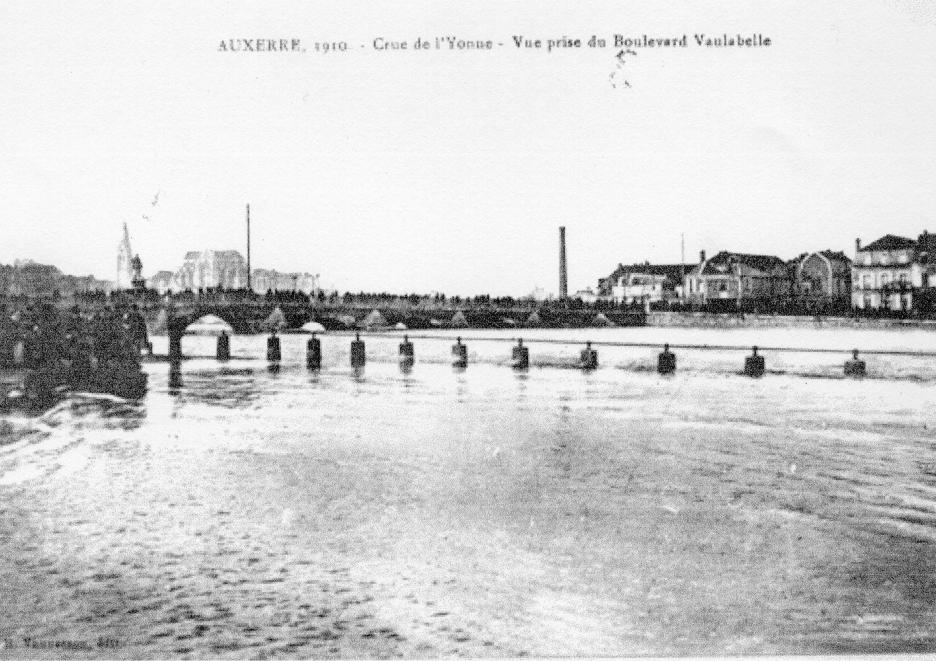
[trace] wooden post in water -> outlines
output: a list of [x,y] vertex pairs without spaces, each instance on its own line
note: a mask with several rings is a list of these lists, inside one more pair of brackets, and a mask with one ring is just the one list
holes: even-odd
[[749,376],[754,377],[762,377],[765,371],[765,358],[757,353],[757,346],[752,346],[752,355],[746,357],[745,362],[744,373]]
[[513,348],[512,352],[513,368],[516,369],[527,369],[529,366],[529,351],[527,347],[523,346],[522,338],[518,338],[518,344]]
[[412,367],[415,361],[414,356],[414,348],[413,343],[408,340],[408,335],[404,335],[403,340],[399,346],[399,362],[401,367],[406,368]]
[[314,333],[307,343],[307,368],[316,370],[321,368],[321,363],[322,359],[321,352],[321,343]]
[[461,337],[457,337],[457,343],[453,345],[451,349],[452,359],[452,364],[454,367],[463,368],[467,367],[468,358],[467,353],[467,346],[461,342]]
[[859,351],[854,348],[852,359],[845,362],[844,367],[844,374],[847,376],[858,377],[862,377],[866,376],[866,362],[859,359]]
[[581,351],[580,358],[580,364],[582,369],[587,370],[593,370],[598,368],[598,356],[597,352],[591,348],[591,342],[587,341],[585,349]]
[[281,351],[280,338],[276,336],[275,331],[273,331],[267,341],[267,360],[272,363],[279,363],[281,359]]
[[358,368],[364,366],[366,362],[365,343],[360,338],[360,334],[358,333],[355,340],[351,344],[351,349],[350,360],[352,367]]
[[676,357],[669,349],[669,343],[664,344],[663,352],[661,352],[658,356],[657,372],[661,374],[671,374],[675,372],[676,368]]

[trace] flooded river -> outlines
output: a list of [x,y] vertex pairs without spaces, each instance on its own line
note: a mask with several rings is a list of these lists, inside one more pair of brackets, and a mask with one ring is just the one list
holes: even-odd
[[[191,357],[171,383],[167,364],[148,364],[149,392],[140,402],[75,395],[39,418],[8,416],[0,422],[0,656],[219,657],[633,655],[936,651],[936,358],[866,356],[869,376],[859,381],[842,377],[843,354],[765,353],[768,373],[760,380],[740,376],[745,353],[677,350],[678,370],[671,378],[655,374],[655,350],[599,347],[600,370],[586,374],[572,367],[581,345],[535,344],[542,338],[934,351],[936,334],[923,331],[797,330],[637,329],[526,331],[532,366],[526,373],[508,369],[510,345],[471,339],[519,332],[463,331],[470,355],[466,371],[449,366],[449,341],[415,340],[416,366],[406,374],[395,364],[399,336],[367,339],[368,364],[361,374],[348,367],[348,336],[324,335],[322,372],[304,369],[304,336],[283,336],[283,367],[266,370],[264,337],[232,337],[232,362]],[[185,338],[182,349],[188,356],[213,356],[213,338]]]

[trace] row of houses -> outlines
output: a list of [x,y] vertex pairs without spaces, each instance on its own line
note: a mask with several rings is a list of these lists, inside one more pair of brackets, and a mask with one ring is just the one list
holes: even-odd
[[832,250],[804,253],[789,261],[776,256],[722,251],[709,258],[703,250],[696,264],[620,264],[609,276],[599,279],[597,291],[585,290],[575,294],[586,301],[606,300],[617,304],[670,305],[697,305],[711,308],[775,310],[793,305],[803,309],[832,310],[846,309],[932,312],[936,298],[936,237],[925,231],[916,239],[887,234],[866,246],[856,239],[854,257]]

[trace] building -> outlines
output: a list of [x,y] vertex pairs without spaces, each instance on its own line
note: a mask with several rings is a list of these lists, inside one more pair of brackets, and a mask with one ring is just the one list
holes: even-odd
[[619,263],[615,270],[609,275],[598,280],[597,295],[601,300],[611,300],[612,293],[612,289],[617,283],[620,277],[627,272],[623,264]]
[[851,300],[851,280],[852,262],[842,251],[823,250],[819,252],[804,253],[789,262],[793,299],[800,304],[810,306],[847,308]]
[[576,291],[571,298],[580,300],[587,304],[593,304],[599,300],[598,296],[590,287]]
[[853,307],[866,310],[888,309],[894,311],[908,311],[914,309],[930,311],[936,282],[936,238],[925,230],[916,240],[904,237],[888,234],[865,246],[856,238],[855,257],[852,267],[852,285],[851,300]]
[[699,304],[721,306],[727,309],[740,309],[749,307],[773,309],[790,299],[792,284],[787,264],[777,256],[761,255],[723,251],[708,260],[704,251],[700,251],[700,262],[685,276],[684,295],[688,301]]
[[[176,272],[166,271],[159,271],[148,280],[148,287],[155,290],[160,294],[189,290],[220,289],[230,290],[247,288],[247,263],[243,256],[236,250],[187,251],[182,265]],[[269,291],[295,291],[310,295],[317,295],[319,290],[319,275],[307,273],[285,273],[270,269],[253,269],[251,273],[251,288],[255,293],[263,294]]]
[[236,250],[187,251],[182,265],[174,275],[173,291],[190,290],[194,291],[211,288],[240,289],[247,287],[247,263],[243,256]]
[[253,269],[251,283],[253,291],[257,293],[264,293],[268,291],[292,291],[299,292],[309,295],[317,295],[319,288],[319,275],[307,273],[292,273],[280,272],[273,269]]
[[662,265],[645,263],[625,266],[620,263],[610,276],[599,280],[599,295],[618,304],[647,304],[678,301],[683,297],[683,281],[685,276],[695,265],[679,264]]
[[64,274],[55,266],[37,263],[32,260],[15,260],[14,265],[0,265],[0,295],[17,295],[36,296],[60,294],[64,296],[97,291],[109,291],[112,286],[111,282],[96,279],[92,276],[76,276]]
[[523,299],[535,301],[540,302],[552,299],[552,296],[543,288],[539,286],[535,286],[532,291],[527,296],[523,297]]
[[158,294],[163,295],[173,290],[174,279],[175,275],[172,271],[162,270],[153,275],[147,282],[147,287],[152,290],[155,290]]

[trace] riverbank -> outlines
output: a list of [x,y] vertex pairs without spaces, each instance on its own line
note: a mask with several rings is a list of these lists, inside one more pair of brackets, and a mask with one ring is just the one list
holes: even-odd
[[875,319],[863,317],[835,317],[795,316],[755,314],[722,314],[699,312],[650,312],[646,318],[646,325],[654,327],[722,328],[833,328],[872,329],[915,329],[936,330],[936,320]]

